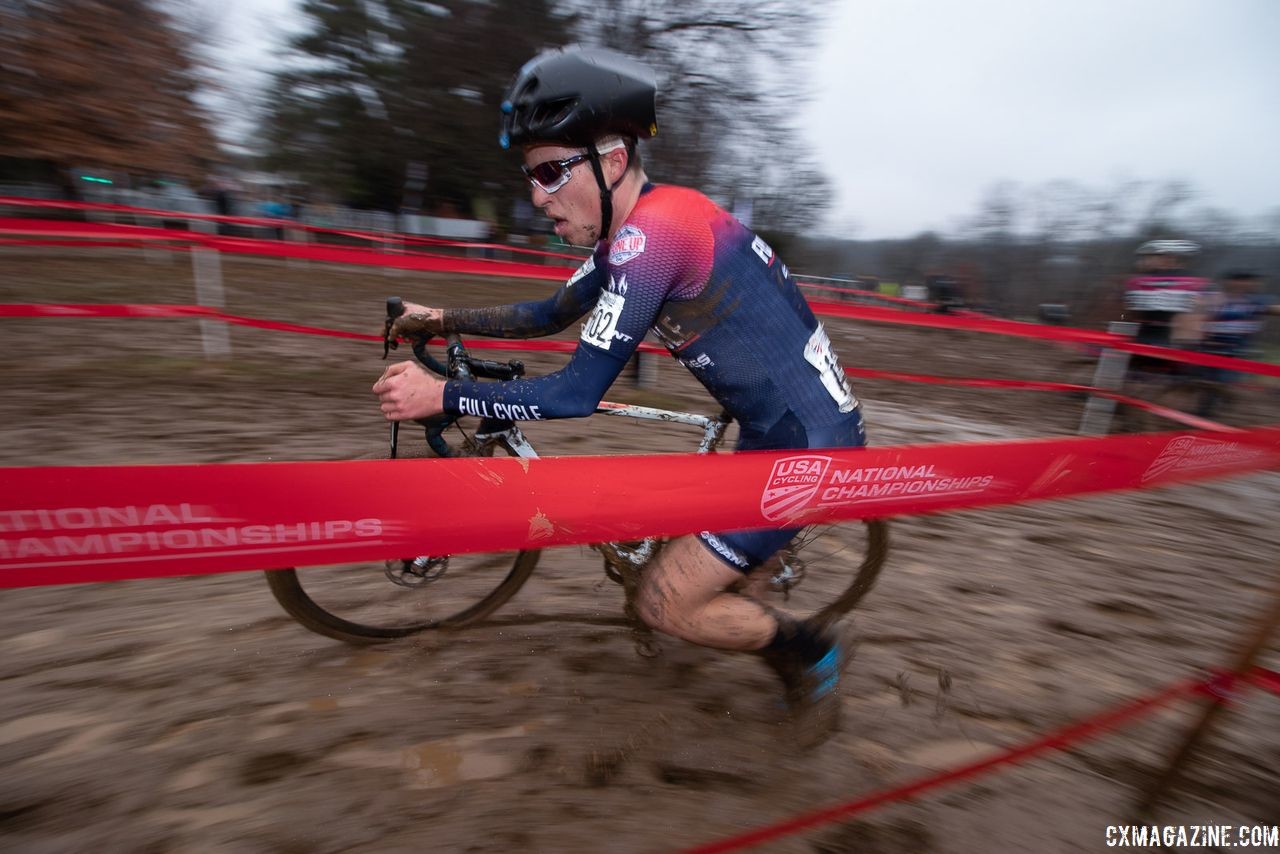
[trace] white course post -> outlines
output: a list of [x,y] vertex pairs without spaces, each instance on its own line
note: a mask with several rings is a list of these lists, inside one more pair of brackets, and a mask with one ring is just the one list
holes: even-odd
[[[404,240],[401,233],[384,229],[381,233],[383,239],[380,243],[381,252],[385,255],[395,254],[400,255],[404,254]],[[388,265],[381,267],[383,276],[402,277],[407,273],[405,269]]]
[[[216,250],[193,245],[191,251],[197,304],[221,310],[225,308],[225,294],[221,275],[220,253]],[[208,360],[230,358],[231,348],[228,325],[224,321],[201,319],[200,323],[204,356]],[[208,233],[217,228],[207,220],[194,223],[196,230]]]
[[[1100,354],[1092,384],[1096,388],[1120,392],[1123,386],[1131,356],[1127,351],[1105,348]],[[1116,404],[1115,399],[1091,395],[1087,400],[1079,430],[1079,435],[1106,435],[1109,431]],[[1107,328],[1110,333],[1133,338],[1138,330],[1138,324],[1130,322],[1111,322]]]
[[[150,265],[162,264],[169,265],[173,264],[172,251],[166,246],[159,246],[157,242],[145,239],[142,250],[144,259]],[[157,228],[163,228],[164,224],[163,219],[151,217],[134,216],[135,225]]]
[[[300,243],[305,247],[309,248],[311,241],[311,233],[308,229],[300,228],[288,228],[284,230],[284,239],[291,243]],[[296,258],[291,256],[286,259],[288,269],[309,269],[309,258]]]

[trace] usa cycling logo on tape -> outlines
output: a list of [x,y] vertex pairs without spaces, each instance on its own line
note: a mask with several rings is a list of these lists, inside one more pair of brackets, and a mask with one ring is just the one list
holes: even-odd
[[1187,436],[1180,436],[1171,440],[1147,469],[1140,478],[1143,483],[1166,473],[1213,469],[1225,466],[1233,467],[1237,465],[1264,461],[1268,456],[1264,451],[1233,442]]
[[792,516],[804,509],[818,492],[831,461],[831,457],[812,455],[800,455],[783,458],[775,462],[761,499],[761,513],[767,520],[774,521]]
[[867,500],[894,502],[918,500],[927,501],[986,492],[996,482],[995,474],[954,475],[941,471],[933,464],[831,468],[831,457],[805,455],[782,458],[775,463],[762,495],[761,512],[770,521],[799,518],[806,510],[847,505]]

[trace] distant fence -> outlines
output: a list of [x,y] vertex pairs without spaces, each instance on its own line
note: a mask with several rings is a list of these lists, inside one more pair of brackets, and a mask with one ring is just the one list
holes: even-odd
[[[464,240],[484,240],[491,236],[492,224],[479,220],[357,209],[338,205],[300,205],[294,221],[316,227],[443,237]],[[85,202],[127,206],[141,209],[213,216],[218,213],[214,201],[183,188],[127,188],[103,184],[83,186],[79,191]],[[0,197],[56,200],[64,197],[59,188],[44,184],[10,183],[0,185]],[[230,215],[247,218],[265,216],[260,200],[236,196],[230,199]]]

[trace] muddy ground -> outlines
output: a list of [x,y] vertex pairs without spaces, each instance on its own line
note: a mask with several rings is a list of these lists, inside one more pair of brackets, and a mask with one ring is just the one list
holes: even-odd
[[[845,728],[820,751],[802,756],[789,747],[771,679],[757,660],[666,641],[658,658],[639,657],[619,616],[621,596],[585,547],[547,552],[532,582],[487,627],[357,650],[304,631],[279,610],[259,573],[0,591],[0,849],[12,851],[284,852],[365,851],[510,852],[650,852],[680,850],[918,778],[1034,737],[1225,660],[1276,587],[1280,475],[1264,474],[1192,486],[894,521],[892,554],[883,578],[856,616],[857,655],[843,686]],[[368,389],[382,369],[379,345],[232,327],[230,360],[206,362],[195,320],[0,320],[0,466],[343,459],[378,451],[386,433]],[[807,852],[1102,851],[1107,826],[1127,822],[1127,807],[1193,718],[1183,703],[1109,737],[764,846],[761,850]],[[485,304],[545,293],[553,284],[436,277],[222,259],[230,312],[373,332],[388,293],[444,305]],[[872,444],[1071,435],[1083,404],[1067,396],[860,381]],[[1165,824],[1280,823],[1280,698],[1254,693],[1233,709],[1160,815]],[[847,365],[942,374],[1064,380],[1088,373],[1087,360],[1069,348],[963,333],[836,321],[827,323]],[[0,259],[0,302],[193,302],[191,262],[129,251],[83,253],[8,250]],[[690,449],[691,433],[602,419],[528,428],[543,454]],[[710,409],[710,402],[680,366],[663,357],[656,390],[620,380],[612,399]],[[1240,423],[1280,421],[1278,390],[1263,383],[1223,419]],[[527,356],[536,373],[564,357]]]

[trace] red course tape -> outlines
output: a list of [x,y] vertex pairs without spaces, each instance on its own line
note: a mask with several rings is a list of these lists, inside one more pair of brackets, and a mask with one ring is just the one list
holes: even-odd
[[[72,304],[0,304],[0,317],[160,317],[178,318],[194,316],[262,329],[380,342],[381,336],[231,315],[208,307],[156,304],[136,305]],[[1003,388],[1063,392],[1082,392],[1107,397],[1150,412],[1195,429],[1229,431],[1233,429],[1209,420],[1110,391],[1076,384],[1000,379],[942,377],[858,368],[845,368],[847,375],[863,378],[986,388]],[[468,348],[525,351],[573,352],[577,344],[569,341],[519,341],[474,339],[468,342]],[[666,353],[662,347],[642,342],[637,349],[643,353]],[[1247,371],[1253,363],[1235,360],[1238,369]]]
[[1133,343],[1129,338],[1108,333],[977,316],[956,317],[952,315],[911,313],[895,309],[814,301],[811,305],[816,314],[854,319],[1013,336],[1026,338],[1102,346],[1179,362],[1244,371],[1252,373],[1280,377],[1280,365],[1213,355],[1186,350],[1158,347]]
[[341,228],[311,225],[296,220],[205,214],[133,207],[125,205],[25,198],[0,196],[0,206],[69,210],[121,214],[128,216],[175,221],[220,223],[250,227],[334,235],[365,240],[378,244],[443,246],[470,249],[489,249],[541,257],[560,258],[580,263],[587,256],[522,247],[391,232],[363,231],[351,228]]
[[321,244],[216,236],[198,233],[143,226],[38,220],[0,217],[0,234],[55,235],[61,238],[74,237],[90,240],[121,238],[183,244],[243,255],[314,260],[320,262],[423,271],[562,281],[568,278],[576,268],[548,264],[462,258],[421,252],[390,252],[380,249],[330,246]]
[[[730,458],[656,457],[650,465],[631,458],[580,460],[461,460],[398,462],[393,465],[434,466],[412,481],[428,503],[433,486],[473,489],[473,505],[486,508],[483,531],[475,529],[471,509],[435,514],[439,529],[402,517],[404,502],[359,487],[391,476],[379,463],[236,465],[228,471],[206,467],[0,470],[15,486],[0,503],[0,586],[258,568],[281,562],[315,564],[416,554],[590,542],[652,534],[690,533],[690,518],[699,519],[696,529],[733,529],[829,518],[860,518],[1030,500],[1276,467],[1276,428],[1236,431],[1146,404],[1139,404],[1218,434],[1138,436],[775,456],[741,455]],[[352,263],[557,278],[569,272],[542,266],[229,238],[133,226],[0,219],[0,231],[182,241],[227,251]],[[1114,346],[1280,376],[1276,366],[1135,346],[1114,335],[985,318],[914,314],[889,309],[818,302],[816,311],[835,316]],[[377,341],[379,336],[234,316],[207,307],[171,305],[0,305],[6,316],[162,317],[214,319],[259,328]],[[851,375],[964,385],[1073,390],[1066,384],[932,377],[851,369]],[[595,502],[575,502],[580,483],[595,483],[596,494],[615,494],[626,483],[616,502],[627,509],[603,519]],[[572,350],[573,342],[477,342],[475,349]],[[73,505],[40,490],[59,477],[74,477]],[[687,476],[717,466],[699,482]],[[298,478],[317,487],[295,491]],[[390,482],[407,483],[401,468]],[[193,491],[171,494],[177,482]],[[490,516],[501,506],[502,525]],[[685,484],[673,495],[670,483]]]
[[[575,268],[506,261],[469,259],[418,252],[401,253],[283,241],[223,237],[157,228],[0,217],[0,234],[30,234],[103,239],[112,237],[184,243],[236,254],[315,260],[321,262],[436,272],[563,281]],[[812,301],[814,313],[829,316],[1005,335],[1109,347],[1172,361],[1280,377],[1280,366],[1190,351],[1136,344],[1127,338],[1109,333],[990,318],[970,312],[947,314],[928,314],[883,307]]]
[[[1052,750],[1060,750],[1091,739],[1145,716],[1177,700],[1208,691],[1223,677],[1216,675],[1203,680],[1184,679],[1143,698],[1133,700],[1084,720],[1070,724],[1023,745],[1001,751],[995,755],[890,789],[880,791],[837,805],[816,810],[748,832],[684,850],[681,854],[722,854],[746,849],[818,826],[851,817],[885,804],[909,800],[925,792],[984,775],[1004,766],[1017,764]],[[1256,667],[1249,676],[1251,683],[1268,689],[1272,680],[1280,680],[1280,674]]]
[[0,468],[0,586],[19,586],[339,563],[416,555],[510,550],[725,529],[789,526],[812,522],[923,513],[1138,488],[1280,467],[1280,427],[1263,427],[1229,434],[1179,433],[777,453],[492,459],[485,458],[120,467]]

